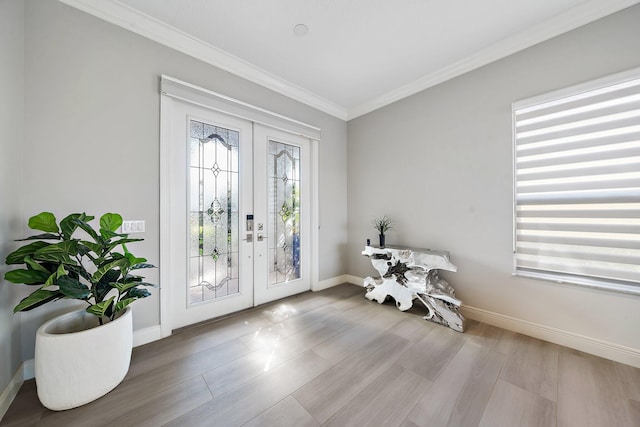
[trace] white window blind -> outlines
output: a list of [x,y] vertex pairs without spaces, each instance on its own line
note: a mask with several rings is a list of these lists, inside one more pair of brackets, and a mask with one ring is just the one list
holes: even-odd
[[565,90],[519,102],[513,105],[514,128],[515,194],[515,274],[636,293],[640,293],[640,68]]

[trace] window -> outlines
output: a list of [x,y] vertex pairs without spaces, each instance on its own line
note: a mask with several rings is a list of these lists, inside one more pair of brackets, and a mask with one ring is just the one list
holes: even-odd
[[514,197],[515,201],[514,242],[515,274],[519,275],[640,294],[640,68],[564,90],[518,102],[513,105],[514,149]]

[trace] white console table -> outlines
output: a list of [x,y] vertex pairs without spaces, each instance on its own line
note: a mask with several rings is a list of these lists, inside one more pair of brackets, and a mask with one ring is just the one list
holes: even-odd
[[424,319],[447,326],[459,332],[464,332],[464,318],[459,312],[461,301],[455,297],[455,291],[446,281],[438,277],[438,270],[457,271],[457,267],[449,261],[449,252],[389,246],[382,248],[366,246],[362,254],[370,258],[373,266],[381,276],[377,280],[371,277],[364,278],[364,284],[367,289],[365,296],[371,300],[375,300],[381,304],[390,296],[395,300],[397,306],[401,311],[405,311],[412,307],[415,299],[419,300],[427,309],[427,313]]

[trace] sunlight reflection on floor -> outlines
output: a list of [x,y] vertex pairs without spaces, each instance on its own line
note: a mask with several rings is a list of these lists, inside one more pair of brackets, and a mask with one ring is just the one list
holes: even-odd
[[278,318],[283,320],[295,315],[299,313],[295,308],[290,305],[286,304],[280,304],[271,311],[267,311],[267,313]]

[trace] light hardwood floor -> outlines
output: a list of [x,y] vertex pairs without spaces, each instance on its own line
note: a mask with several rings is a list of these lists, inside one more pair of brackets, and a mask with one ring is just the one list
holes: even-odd
[[419,309],[400,313],[391,302],[380,305],[363,298],[363,287],[343,285],[316,293],[305,293],[219,320],[180,330],[169,338],[134,349],[131,368],[124,382],[103,398],[82,407],[62,412],[48,411],[38,403],[34,380],[26,381],[0,425],[5,426],[315,426],[593,426],[640,426],[640,370],[491,326],[470,321],[464,335],[421,319]]

